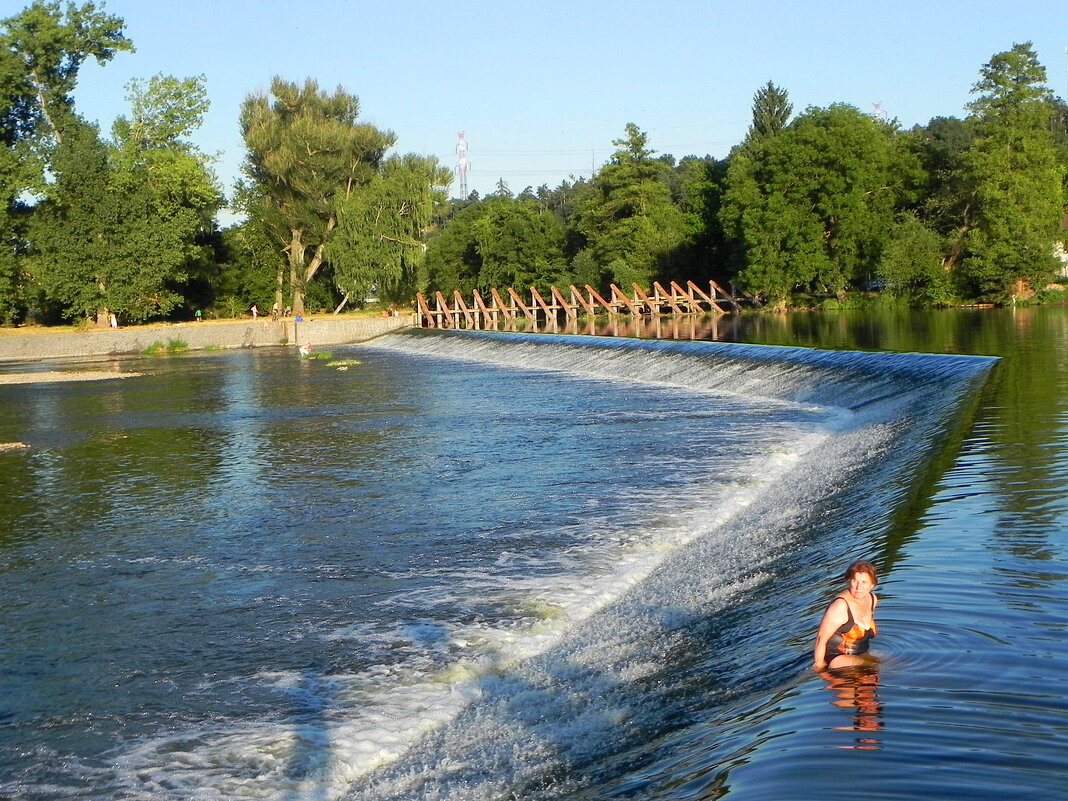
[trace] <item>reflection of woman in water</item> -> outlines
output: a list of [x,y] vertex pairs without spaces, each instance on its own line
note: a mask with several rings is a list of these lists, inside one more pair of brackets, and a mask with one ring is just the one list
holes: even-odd
[[[857,561],[850,565],[845,575],[850,587],[838,595],[828,606],[820,625],[814,649],[814,666],[815,670],[844,668],[863,664],[866,660],[861,656],[869,650],[869,641],[877,634],[873,615],[879,599],[872,591],[877,582],[877,573],[874,565],[866,561]],[[840,638],[834,647],[831,641]]]
[[882,747],[877,734],[883,727],[882,717],[883,709],[878,696],[879,677],[877,663],[873,660],[870,664],[838,670],[822,670],[819,675],[827,681],[826,688],[835,694],[831,705],[852,712],[852,725],[835,727],[844,731],[852,730],[858,733],[852,745],[845,747],[863,750],[874,750]]

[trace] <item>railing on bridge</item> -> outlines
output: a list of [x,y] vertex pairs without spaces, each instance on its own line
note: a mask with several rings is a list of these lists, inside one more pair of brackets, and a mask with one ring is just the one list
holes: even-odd
[[416,296],[415,323],[417,327],[444,328],[493,329],[500,323],[513,323],[518,319],[524,318],[532,323],[560,321],[561,317],[569,321],[603,311],[610,315],[625,314],[636,316],[670,314],[727,314],[725,306],[738,312],[743,302],[759,305],[756,300],[742,293],[730,294],[712,280],[707,292],[692,281],[687,281],[685,287],[672,280],[667,290],[660,282],[654,282],[649,293],[637,284],[632,284],[633,293],[629,296],[613,283],[610,287],[609,298],[605,298],[588,284],[581,291],[574,285],[568,286],[569,298],[553,285],[546,299],[535,287],[530,287],[530,302],[526,302],[513,287],[507,289],[507,302],[496,289],[492,289],[487,300],[475,289],[471,303],[467,303],[459,291],[454,292],[450,303],[440,290],[433,295],[433,306],[421,292]]

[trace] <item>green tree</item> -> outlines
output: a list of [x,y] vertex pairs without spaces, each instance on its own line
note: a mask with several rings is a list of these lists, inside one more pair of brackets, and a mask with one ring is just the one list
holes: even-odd
[[108,309],[133,322],[166,315],[184,302],[182,287],[194,272],[211,262],[207,240],[214,227],[214,216],[223,199],[203,157],[185,140],[199,122],[207,105],[201,79],[188,79],[192,96],[203,101],[177,103],[185,110],[195,106],[194,113],[175,113],[174,87],[184,85],[180,80],[159,78],[145,88],[133,83],[130,98],[136,110],[132,121],[120,117],[115,126],[118,137],[110,145],[102,141],[94,125],[68,120],[68,133],[57,146],[51,169],[56,179],[35,211],[31,237],[34,247],[33,274],[48,296],[63,304],[65,317],[90,316]]
[[562,219],[541,202],[528,197],[513,198],[507,195],[493,195],[475,205],[464,208],[430,241],[426,260],[430,288],[450,293],[456,289],[467,295],[474,288],[486,293],[493,288],[536,286],[544,294],[551,285],[561,286],[572,281],[564,251],[565,234]]
[[786,90],[775,85],[770,80],[753,95],[752,120],[742,147],[754,142],[776,135],[786,127],[793,110]]
[[647,148],[648,138],[634,123],[626,125],[626,138],[612,142],[618,149],[592,181],[593,191],[585,197],[572,222],[583,238],[588,260],[609,280],[628,288],[632,282],[646,287],[663,272],[669,258],[685,239],[685,222],[682,211],[672,202],[671,193],[661,174],[670,166],[653,158],[653,151]]
[[763,298],[771,305],[783,307],[792,292],[810,285],[828,258],[822,247],[823,228],[818,216],[801,204],[801,197],[788,197],[790,188],[784,174],[775,170],[776,163],[783,157],[767,148],[756,148],[752,156],[740,151],[732,156],[719,214],[729,249],[729,265],[737,280],[750,292]]
[[221,231],[221,252],[217,255],[219,268],[212,282],[213,303],[210,309],[219,317],[236,317],[242,315],[254,304],[264,309],[268,308],[277,288],[277,274],[284,266],[284,259],[275,246],[275,242],[265,227],[252,219],[246,219]]
[[130,209],[127,204],[131,199],[114,192],[108,150],[95,126],[83,122],[77,125],[68,123],[66,135],[56,149],[52,167],[57,177],[47,199],[41,202],[35,211],[31,232],[35,252],[30,261],[30,270],[46,296],[60,303],[66,316],[93,316],[110,307],[107,298],[111,285],[116,228]]
[[339,203],[337,230],[325,253],[335,269],[335,281],[347,300],[351,297],[362,300],[374,286],[381,296],[391,300],[409,299],[415,291],[418,275],[417,271],[427,247],[424,240],[431,227],[438,206],[446,201],[452,173],[431,157],[408,154],[387,159],[378,175],[353,191]]
[[428,290],[449,293],[457,291],[469,296],[473,289],[479,288],[479,276],[482,264],[475,224],[488,211],[487,201],[470,202],[461,200],[462,208],[450,217],[441,228],[428,239],[428,247],[424,264],[426,270]]
[[308,78],[302,86],[274,77],[269,94],[248,95],[241,107],[240,125],[247,149],[246,172],[256,187],[260,200],[271,208],[265,216],[275,231],[279,249],[287,255],[293,312],[302,313],[306,288],[323,266],[325,249],[337,224],[338,207],[342,200],[375,178],[386,151],[394,144],[395,135],[358,121],[359,99],[338,87],[332,94],[321,91],[316,82]]
[[[537,201],[558,216],[564,226],[565,236],[565,244],[564,249],[565,257],[571,260],[581,251],[585,244],[585,239],[575,226],[576,215],[585,204],[588,198],[594,195],[596,191],[587,179],[572,177],[561,182],[556,189],[550,190],[547,185],[543,185],[536,190]],[[598,284],[600,279],[593,275],[593,280],[582,279],[582,283]],[[578,280],[578,275],[573,276]]]
[[549,286],[563,284],[567,279],[566,263],[563,252],[564,232],[560,219],[539,202],[529,199],[513,199],[508,196],[496,196],[486,200],[484,212],[473,225],[478,254],[481,260],[478,276],[478,288],[484,290],[513,286],[519,288],[535,286],[543,293],[549,292]]
[[210,108],[204,75],[179,79],[173,76],[158,74],[146,82],[135,79],[127,84],[127,98],[131,107],[131,116],[118,118],[112,126],[112,135],[116,141],[132,153],[147,153],[161,149],[191,153],[199,152],[187,137],[202,125],[204,116]]
[[1062,98],[1054,98],[1052,102],[1053,108],[1051,115],[1050,126],[1056,148],[1060,161],[1066,172],[1065,179],[1065,194],[1068,198],[1068,104]]
[[968,106],[974,117],[976,136],[965,157],[965,170],[974,194],[977,211],[976,223],[967,233],[965,243],[967,254],[959,269],[972,291],[983,299],[999,301],[1028,295],[1052,276],[1056,266],[1052,248],[1060,235],[1060,223],[1063,216],[1065,167],[1058,157],[1049,122],[1055,112],[1050,91],[1045,85],[1046,74],[1029,42],[996,55],[980,70],[980,79],[972,90],[978,97]]
[[25,229],[26,209],[16,198],[8,196],[5,200],[3,210],[0,214],[0,325],[12,325],[22,317],[30,300],[24,286],[23,252],[25,245]]
[[920,161],[925,185],[914,210],[925,224],[944,238],[944,257],[946,270],[952,273],[964,255],[964,241],[967,233],[976,223],[976,205],[974,193],[965,169],[965,157],[974,139],[974,124],[956,118],[936,117],[923,127],[916,127],[904,137],[905,146],[912,150]]
[[702,158],[686,157],[680,163],[684,196],[681,207],[685,215],[686,231],[685,243],[678,254],[672,277],[677,279],[701,281],[713,280],[722,281],[727,280],[726,261],[727,252],[722,224],[719,215],[727,185],[729,159],[718,160],[706,155]]
[[40,312],[39,288],[26,278],[25,256],[30,208],[27,199],[38,195],[47,187],[46,174],[52,163],[55,149],[70,125],[77,125],[72,95],[81,65],[91,57],[103,65],[118,52],[134,49],[123,33],[123,20],[96,9],[92,2],[79,6],[69,2],[63,10],[59,2],[34,2],[19,13],[0,21],[0,320],[10,323],[25,313],[28,305]]
[[895,141],[893,128],[846,105],[834,105],[826,109],[809,108],[777,136],[754,141],[750,152],[738,151],[732,157],[719,216],[733,251],[737,279],[744,287],[776,304],[784,304],[790,293],[799,290],[840,296],[851,283],[860,283],[875,268],[899,205],[913,199],[912,189],[919,173],[915,158]]
[[905,298],[923,305],[941,306],[953,304],[956,299],[944,256],[944,238],[911,213],[905,211],[899,217],[879,260],[876,273],[884,284],[884,291],[891,295]]
[[25,119],[27,129],[43,137],[50,136],[61,141],[66,126],[74,115],[73,93],[81,65],[90,57],[103,64],[112,59],[118,51],[133,51],[133,45],[124,35],[124,23],[121,18],[105,13],[90,2],[80,6],[70,3],[62,10],[59,1],[34,0],[31,5],[18,14],[3,21],[2,50],[10,61],[4,68],[5,82],[13,81],[14,94],[28,101],[19,110]]

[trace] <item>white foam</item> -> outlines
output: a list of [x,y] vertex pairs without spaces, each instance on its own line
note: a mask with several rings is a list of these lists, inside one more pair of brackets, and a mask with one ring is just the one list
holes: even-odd
[[[306,696],[314,707],[317,694],[322,700],[319,718],[301,723],[269,719],[196,729],[140,742],[118,762],[129,790],[137,789],[154,798],[267,798],[287,794],[293,797],[340,798],[352,782],[396,760],[427,733],[455,719],[493,681],[508,674],[510,669],[557,646],[575,626],[617,601],[679,549],[719,528],[745,510],[767,487],[782,479],[804,455],[825,441],[826,431],[805,431],[749,463],[744,484],[695,486],[674,496],[692,498],[691,508],[655,507],[645,516],[656,522],[614,538],[600,538],[598,549],[572,554],[584,572],[553,577],[514,578],[492,590],[494,599],[514,607],[523,625],[493,627],[483,622],[460,624],[429,620],[405,622],[384,636],[408,641],[412,646],[450,655],[443,668],[439,659],[415,660],[395,665],[373,665],[357,674],[310,678],[298,672],[264,673],[253,680],[286,693]],[[631,714],[621,706],[572,721],[576,731],[589,733]],[[631,660],[618,678],[630,680],[656,669],[655,663]],[[360,641],[361,633],[350,628],[323,635],[329,638]],[[520,709],[526,703],[521,696],[514,701]]]

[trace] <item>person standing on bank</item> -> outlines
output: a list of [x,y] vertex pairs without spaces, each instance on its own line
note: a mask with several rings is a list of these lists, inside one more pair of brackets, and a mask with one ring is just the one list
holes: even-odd
[[[845,575],[850,587],[838,595],[829,605],[821,621],[814,649],[814,665],[815,670],[844,668],[863,663],[862,655],[868,651],[870,640],[877,634],[873,615],[879,599],[872,591],[877,582],[877,570],[871,562],[857,561],[850,565]],[[837,638],[841,639],[835,644],[831,642]]]

